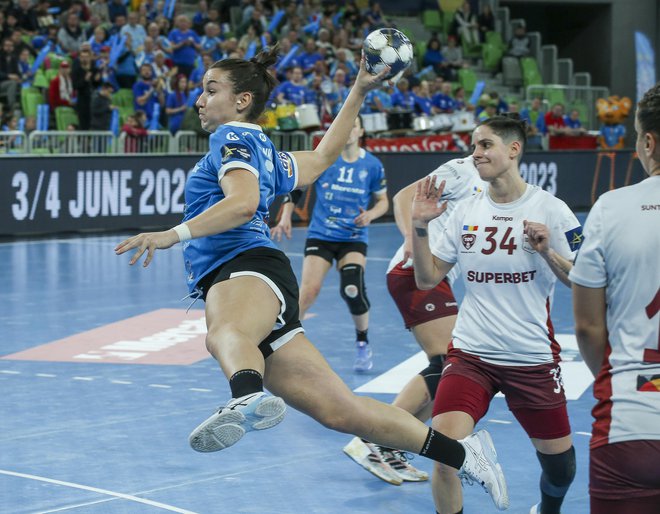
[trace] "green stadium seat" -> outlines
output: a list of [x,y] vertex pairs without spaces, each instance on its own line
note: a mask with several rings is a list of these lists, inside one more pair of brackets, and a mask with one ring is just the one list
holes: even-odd
[[122,107],[134,109],[134,97],[132,89],[125,88],[121,88],[115,92],[112,96],[112,104],[118,107]]
[[38,105],[45,103],[43,95],[37,88],[30,87],[28,88],[24,88],[21,92],[21,106],[24,116],[29,117],[36,117]]
[[423,58],[427,48],[427,42],[423,41],[422,41],[415,43],[415,56],[416,56],[419,69],[423,67],[422,61],[423,63]]
[[543,84],[542,77],[536,59],[532,57],[525,57],[520,59],[520,63],[523,77],[523,84],[525,88],[531,85],[539,85]]
[[465,91],[468,96],[473,92],[476,86],[477,80],[476,75],[474,71],[468,68],[461,68],[458,72],[458,77],[460,85],[463,87]]
[[485,35],[485,42],[493,45],[500,48],[504,52],[507,46],[504,42],[500,33],[495,31],[488,31]]
[[49,82],[43,69],[40,68],[36,71],[33,82],[33,86],[39,88],[49,88]]
[[499,70],[501,61],[503,54],[502,49],[495,44],[486,42],[482,46],[481,53],[484,66],[487,70],[493,72]]
[[436,9],[431,9],[427,10],[424,10],[422,14],[422,21],[425,28],[431,31],[436,31],[438,32],[443,31],[443,26],[444,28],[442,17],[440,11]]
[[55,109],[56,127],[57,131],[66,131],[68,126],[72,124],[78,126],[79,122],[77,113],[72,107],[60,106]]
[[558,103],[560,103],[566,107],[566,101],[565,94],[563,89],[548,87],[544,93],[544,97],[548,102],[551,105]]

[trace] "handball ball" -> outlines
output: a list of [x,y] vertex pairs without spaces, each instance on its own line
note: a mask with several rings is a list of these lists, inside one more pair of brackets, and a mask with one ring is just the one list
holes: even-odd
[[384,79],[390,79],[405,69],[411,64],[413,57],[413,47],[407,36],[397,29],[391,28],[381,28],[370,33],[365,39],[363,44],[363,48],[366,70],[373,75],[380,73],[386,66],[390,66],[391,71]]

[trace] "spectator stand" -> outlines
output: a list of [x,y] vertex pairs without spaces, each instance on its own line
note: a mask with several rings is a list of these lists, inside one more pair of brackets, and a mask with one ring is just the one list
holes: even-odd
[[597,98],[605,98],[609,97],[609,89],[605,87],[569,86],[558,84],[550,84],[546,85],[529,85],[525,91],[527,101],[535,97],[540,97],[544,102],[547,111],[553,103],[562,103],[565,107],[566,112],[570,112],[571,109],[577,109],[580,114],[580,119],[587,130],[594,131],[598,131],[599,125],[595,106]]

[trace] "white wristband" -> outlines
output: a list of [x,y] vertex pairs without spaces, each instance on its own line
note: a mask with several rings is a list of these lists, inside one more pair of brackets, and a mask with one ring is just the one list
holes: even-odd
[[186,241],[192,239],[192,235],[190,230],[186,223],[182,223],[172,228],[177,233],[180,242]]

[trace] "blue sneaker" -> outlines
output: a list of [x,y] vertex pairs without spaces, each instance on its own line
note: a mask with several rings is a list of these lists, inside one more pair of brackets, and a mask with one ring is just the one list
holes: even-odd
[[372,356],[372,352],[370,347],[368,343],[361,341],[356,342],[357,354],[354,364],[354,371],[359,372],[366,372],[372,369],[373,365]]
[[189,443],[194,450],[201,452],[212,452],[222,450],[238,442],[246,432],[271,428],[281,422],[286,412],[286,404],[281,398],[267,395],[263,392],[256,392],[237,398],[231,399],[228,404],[210,417],[193,430],[189,437]]

